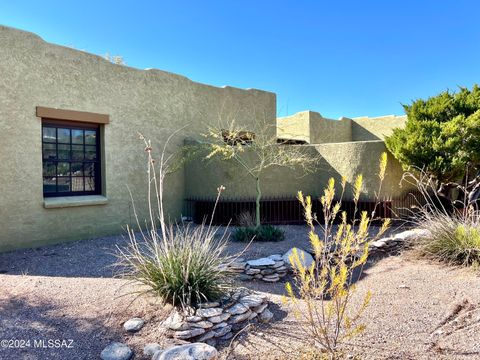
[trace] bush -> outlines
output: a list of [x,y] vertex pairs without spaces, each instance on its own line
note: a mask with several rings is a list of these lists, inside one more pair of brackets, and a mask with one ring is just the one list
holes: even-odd
[[419,195],[414,198],[417,204],[411,214],[411,222],[417,227],[424,230],[427,235],[417,239],[413,244],[414,252],[420,256],[444,262],[449,264],[467,266],[480,265],[480,213],[476,201],[470,201],[472,192],[479,191],[474,187],[471,191],[465,187],[457,186],[464,195],[464,200],[449,201],[441,197],[438,192],[438,181],[421,169],[415,169],[415,172],[406,172],[403,177],[405,182],[416,187]]
[[232,273],[228,272],[226,265],[233,259],[223,255],[226,242],[226,238],[222,236],[217,240],[217,231],[204,224],[196,227],[187,226],[169,227],[166,232],[166,239],[152,238],[139,242],[135,237],[135,233],[130,232],[130,242],[127,248],[120,249],[120,253],[125,276],[147,287],[147,291],[159,296],[166,302],[184,307],[195,307],[198,303],[215,300],[221,297],[229,288]]
[[[314,251],[315,261],[307,267],[300,253],[295,249],[289,258],[294,274],[292,283],[286,283],[287,296],[283,298],[285,304],[290,304],[294,315],[298,321],[300,329],[304,334],[303,354],[297,358],[318,359],[336,359],[343,358],[342,346],[365,329],[365,325],[361,323],[361,316],[370,300],[371,294],[367,292],[361,304],[356,309],[351,301],[355,290],[355,283],[360,277],[368,258],[370,242],[380,237],[388,229],[390,219],[385,219],[382,226],[374,238],[370,236],[370,226],[375,217],[375,210],[369,214],[365,211],[360,212],[352,221],[348,221],[346,212],[340,210],[347,180],[342,179],[340,199],[334,201],[336,193],[334,178],[330,178],[321,200],[324,223],[319,223],[316,216],[312,211],[312,200],[310,196],[305,197],[299,191],[298,198],[303,208],[306,222],[310,230],[309,235],[311,246]],[[358,175],[353,186],[353,198],[356,215],[362,184],[362,176]],[[381,156],[379,177],[381,186],[384,178],[387,161],[386,153]],[[318,227],[322,228],[321,233],[317,232]],[[335,226],[338,219],[340,224]]]
[[[217,236],[218,228],[203,224],[199,226],[167,225],[165,220],[163,204],[164,186],[164,180],[167,175],[178,168],[178,161],[174,156],[166,154],[167,145],[173,134],[167,141],[159,158],[158,171],[152,155],[152,144],[142,136],[147,154],[147,201],[149,216],[146,228],[142,228],[142,223],[139,219],[134,206],[134,211],[137,227],[141,231],[137,232],[131,227],[127,226],[129,242],[125,248],[118,248],[118,264],[121,269],[121,275],[143,286],[139,289],[137,293],[152,293],[159,296],[163,301],[185,308],[195,307],[199,303],[217,299],[229,289],[232,274],[228,270],[228,263],[234,259],[223,254],[227,240],[227,229],[222,235]],[[218,191],[215,207],[225,187],[221,186]]]
[[473,265],[477,266],[480,265],[480,223],[477,216],[471,216],[467,218],[455,215],[448,216],[438,212],[429,216],[428,220],[424,222],[422,226],[430,231],[431,235],[418,240],[417,248],[421,256],[427,257],[433,259],[456,265],[469,266]]
[[258,227],[252,226],[240,227],[236,228],[233,232],[232,236],[234,241],[244,242],[257,241],[268,241],[272,242],[281,241],[284,239],[284,232],[282,229],[275,227],[271,225],[261,225]]

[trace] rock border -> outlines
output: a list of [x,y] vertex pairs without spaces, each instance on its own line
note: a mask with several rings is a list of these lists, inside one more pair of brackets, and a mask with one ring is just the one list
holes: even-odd
[[167,329],[167,335],[174,338],[191,342],[203,342],[214,347],[220,341],[225,341],[232,338],[234,334],[245,327],[248,323],[261,322],[268,322],[273,318],[273,314],[268,310],[268,296],[242,288],[216,302],[200,304],[196,310],[192,309],[186,312],[178,310],[174,310],[166,320],[162,323],[162,327]]

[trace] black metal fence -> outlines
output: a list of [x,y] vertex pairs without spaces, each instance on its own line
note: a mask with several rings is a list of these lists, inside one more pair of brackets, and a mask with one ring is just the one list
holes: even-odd
[[[262,224],[303,224],[304,220],[302,207],[297,198],[266,198],[261,201]],[[217,204],[212,223],[216,225],[225,225],[229,223],[233,225],[238,224],[239,217],[244,213],[255,214],[255,200],[251,199],[237,199],[233,200],[223,199]],[[196,223],[200,223],[203,221],[210,222],[215,203],[215,199],[209,198],[191,198],[185,200],[184,215]],[[357,210],[357,214],[362,211],[367,211],[370,215],[375,209],[375,217],[382,218],[392,218],[392,200],[386,200],[381,202],[365,201],[360,201]],[[355,210],[355,205],[353,201],[347,201],[343,200],[341,210],[346,212],[349,219],[353,218]],[[319,218],[322,213],[322,206],[319,199],[312,199],[312,210]]]

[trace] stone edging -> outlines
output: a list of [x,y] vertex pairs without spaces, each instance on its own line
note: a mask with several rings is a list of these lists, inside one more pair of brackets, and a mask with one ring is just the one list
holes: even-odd
[[268,298],[264,295],[252,292],[243,288],[228,296],[223,298],[218,302],[212,302],[200,304],[198,308],[187,313],[176,310],[162,323],[162,326],[167,329],[167,335],[175,338],[192,342],[203,342],[212,346],[216,345],[217,341],[224,341],[233,337],[234,333],[245,327],[248,323],[257,321],[264,322],[268,322],[273,318],[273,314],[268,310]]

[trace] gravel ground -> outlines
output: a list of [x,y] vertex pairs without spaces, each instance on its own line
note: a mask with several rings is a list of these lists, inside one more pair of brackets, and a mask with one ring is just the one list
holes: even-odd
[[[30,250],[22,250],[0,254],[0,339],[30,340],[30,344],[25,343],[23,348],[0,348],[0,359],[97,359],[102,349],[111,341],[125,341],[136,351],[136,359],[142,359],[142,346],[148,342],[157,342],[166,347],[174,343],[163,335],[158,323],[169,314],[170,307],[162,307],[154,298],[125,295],[134,289],[123,280],[114,277],[115,271],[113,267],[116,245],[122,246],[126,241],[120,237],[109,237]],[[440,265],[411,259],[405,255],[381,259],[370,264],[358,286],[357,302],[369,288],[373,293],[372,301],[365,314],[366,332],[356,340],[350,351],[367,359],[480,359],[480,278],[470,270],[448,268]],[[239,336],[233,347],[221,349],[222,356],[238,359],[285,359],[284,351],[300,346],[301,332],[289,309],[281,303],[284,283],[269,284],[252,282],[240,284],[270,294],[276,321],[268,326],[263,325],[255,332],[251,331]],[[287,226],[286,240],[276,243],[257,243],[246,250],[243,257],[252,258],[284,252],[294,245],[307,247],[306,228],[302,226]],[[135,315],[147,320],[144,328],[136,334],[124,334],[122,323]],[[227,251],[234,253],[244,249],[245,244],[231,243]],[[48,339],[66,341],[61,348],[49,348]]]

